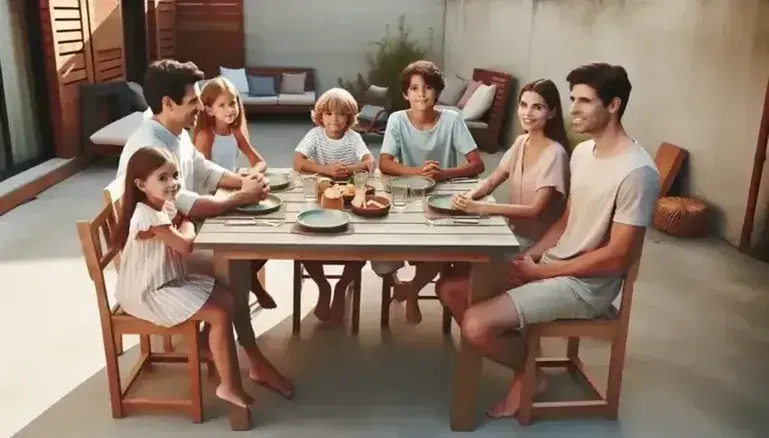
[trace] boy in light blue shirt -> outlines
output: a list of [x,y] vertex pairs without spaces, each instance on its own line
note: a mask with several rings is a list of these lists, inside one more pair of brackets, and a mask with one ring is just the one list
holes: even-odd
[[[409,109],[395,112],[389,117],[380,154],[379,165],[381,173],[389,175],[421,175],[439,181],[460,177],[473,177],[482,173],[485,168],[476,144],[461,115],[451,110],[435,110],[436,99],[445,87],[443,76],[433,63],[422,60],[410,64],[401,72],[400,81],[402,93],[410,105]],[[407,300],[407,322],[414,324],[419,323],[422,318],[417,299],[417,293],[440,272],[441,264],[418,264],[414,279],[408,282],[398,282],[396,272],[404,265],[402,261],[392,262],[372,262],[372,267],[379,276],[392,275],[394,284],[394,298],[400,301]]]

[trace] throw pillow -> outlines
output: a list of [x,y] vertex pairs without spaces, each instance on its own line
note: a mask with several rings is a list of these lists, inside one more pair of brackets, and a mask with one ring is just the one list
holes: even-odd
[[480,84],[468,101],[462,110],[463,120],[470,121],[479,120],[491,107],[494,101],[496,89],[496,84],[492,85]]
[[305,94],[306,73],[282,73],[282,77],[280,91],[281,94]]
[[446,78],[446,86],[438,98],[438,103],[450,106],[457,106],[460,99],[468,86],[468,83],[464,80],[455,75]]
[[470,98],[474,93],[481,83],[476,81],[471,81],[467,86],[464,93],[457,103],[456,106],[462,110]]
[[249,93],[249,86],[247,78],[246,71],[244,68],[236,69],[231,69],[223,67],[220,67],[220,74],[232,82],[235,87],[239,93]]
[[374,85],[370,85],[370,86],[368,90],[369,95],[375,98],[386,98],[387,96],[388,91],[388,87],[383,87]]
[[249,95],[255,97],[276,96],[277,94],[275,84],[275,76],[254,76],[248,75]]

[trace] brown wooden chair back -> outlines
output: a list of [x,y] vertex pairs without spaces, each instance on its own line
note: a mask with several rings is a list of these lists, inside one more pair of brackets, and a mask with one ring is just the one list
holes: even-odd
[[[104,206],[112,209],[116,222],[119,220],[122,204],[122,197],[124,193],[124,178],[118,177],[103,189]],[[116,271],[118,271],[120,266],[120,251],[115,256],[113,262],[113,266]]]
[[655,163],[660,175],[660,192],[659,197],[663,197],[667,196],[688,154],[686,150],[667,142],[660,145],[655,156]]

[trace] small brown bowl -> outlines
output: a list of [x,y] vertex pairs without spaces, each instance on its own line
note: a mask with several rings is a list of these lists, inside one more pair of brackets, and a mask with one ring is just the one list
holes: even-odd
[[[387,196],[367,195],[364,207],[358,207],[354,205],[351,205],[351,212],[362,217],[381,217],[385,216],[389,213],[391,206],[391,201]],[[384,207],[368,206],[368,202],[373,200],[385,206]]]
[[[344,192],[343,191],[343,196],[345,204],[347,205],[351,205],[352,200],[354,199],[355,195],[354,193],[349,195]],[[366,184],[366,195],[373,195],[375,194],[375,190],[374,186]]]

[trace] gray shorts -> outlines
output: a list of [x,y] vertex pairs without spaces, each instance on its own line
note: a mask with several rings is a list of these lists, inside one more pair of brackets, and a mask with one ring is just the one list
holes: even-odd
[[578,280],[571,277],[557,277],[529,283],[517,288],[512,289],[507,292],[512,299],[517,310],[522,327],[528,324],[536,323],[549,322],[559,319],[591,319],[597,317],[599,313],[576,293],[579,287]]

